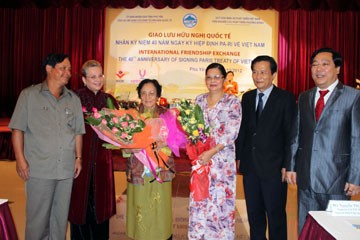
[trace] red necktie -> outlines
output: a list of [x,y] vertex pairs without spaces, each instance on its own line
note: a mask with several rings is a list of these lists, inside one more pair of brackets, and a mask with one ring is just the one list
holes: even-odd
[[318,121],[320,117],[325,104],[324,101],[324,96],[330,91],[328,90],[320,90],[319,92],[320,96],[316,104],[315,111],[315,115],[316,121]]

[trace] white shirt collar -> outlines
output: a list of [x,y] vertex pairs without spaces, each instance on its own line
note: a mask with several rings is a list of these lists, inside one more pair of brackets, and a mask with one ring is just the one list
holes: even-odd
[[[274,85],[272,85],[264,91],[262,93],[265,95],[262,98],[264,106],[265,106],[266,103],[268,99],[270,94],[274,87]],[[257,89],[256,104],[257,107],[258,100],[259,96],[258,98],[258,94],[261,92]]]

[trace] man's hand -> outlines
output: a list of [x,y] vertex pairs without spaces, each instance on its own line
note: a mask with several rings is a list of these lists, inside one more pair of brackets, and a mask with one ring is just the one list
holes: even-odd
[[77,158],[75,161],[74,176],[75,179],[78,177],[82,169],[82,160],[81,158]]
[[347,196],[354,196],[360,193],[360,186],[358,185],[352,184],[347,182],[345,185],[344,191]]
[[20,160],[17,160],[16,163],[16,170],[19,176],[25,181],[27,181],[29,177],[30,170],[28,162],[24,159]]
[[16,129],[12,129],[12,142],[16,160],[16,170],[19,176],[25,181],[27,181],[29,177],[30,172],[30,168],[28,163],[24,155],[24,132],[20,130]]
[[282,168],[281,170],[282,182],[285,182],[286,180],[286,168]]
[[285,181],[287,181],[288,184],[296,184],[296,172],[286,172]]

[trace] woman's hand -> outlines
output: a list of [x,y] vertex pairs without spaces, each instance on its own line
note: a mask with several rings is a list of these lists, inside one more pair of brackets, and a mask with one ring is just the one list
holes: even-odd
[[206,151],[203,152],[203,153],[199,155],[200,164],[205,165],[209,163],[213,155],[212,151],[210,150]]
[[200,163],[204,165],[208,164],[208,163],[211,159],[213,156],[214,155],[216,154],[224,148],[222,144],[219,144],[217,145],[213,148],[209,150],[205,151],[201,154],[199,156]]

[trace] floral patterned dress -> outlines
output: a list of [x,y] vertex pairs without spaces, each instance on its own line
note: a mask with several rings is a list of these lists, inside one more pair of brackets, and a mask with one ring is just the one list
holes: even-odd
[[210,182],[209,190],[210,198],[199,201],[194,201],[190,195],[189,212],[189,226],[188,239],[200,239],[209,240],[213,239],[232,240],[235,238],[235,206],[236,184],[235,140],[237,138],[241,122],[241,104],[239,99],[233,95],[225,94],[213,108],[208,107],[207,99],[208,93],[197,96],[196,102],[201,108],[204,114],[205,124],[211,128],[211,135],[215,140],[217,144],[222,144],[226,147],[212,157],[212,164],[209,176]]

